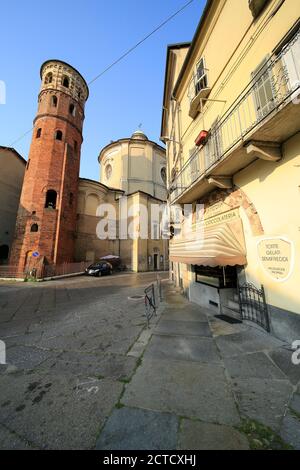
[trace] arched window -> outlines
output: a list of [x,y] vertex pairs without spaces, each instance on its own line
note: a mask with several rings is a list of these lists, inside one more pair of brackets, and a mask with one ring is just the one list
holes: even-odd
[[0,248],[0,263],[5,261],[8,260],[9,250],[9,246],[7,245],[1,245]]
[[46,199],[45,208],[50,209],[56,209],[57,198],[57,194],[56,191],[52,190],[48,190],[46,195]]
[[69,107],[69,113],[73,116],[75,116],[76,110],[75,106],[72,102]]
[[34,223],[31,227],[31,232],[33,233],[37,233],[39,228],[38,226],[39,225],[35,223],[35,225]]
[[106,165],[105,170],[105,172],[106,180],[109,180],[111,178],[112,174],[112,167],[110,164]]
[[70,84],[70,81],[68,77],[66,76],[64,76],[62,82],[62,83],[65,88],[69,88]]
[[57,107],[58,101],[58,100],[57,96],[53,95],[51,98],[51,103],[53,107]]
[[167,176],[166,169],[164,166],[161,170],[161,178],[164,183],[165,185],[167,181]]
[[37,128],[36,138],[39,139],[40,138],[42,133],[42,129],[40,127],[38,130]]
[[55,132],[55,140],[57,140],[62,141],[63,135],[62,131],[58,130]]
[[52,72],[50,72],[46,75],[45,80],[45,82],[43,83],[47,84],[51,84],[53,80],[53,76]]
[[78,98],[80,99],[82,95],[82,91],[80,88],[78,91]]

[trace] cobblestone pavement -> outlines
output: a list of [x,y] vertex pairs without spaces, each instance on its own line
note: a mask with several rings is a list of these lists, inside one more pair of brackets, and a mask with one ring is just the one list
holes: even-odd
[[183,298],[168,282],[164,282],[164,298],[157,317],[148,331],[143,314],[143,301],[128,299],[143,292],[144,287],[155,279],[155,274],[142,274],[128,274],[98,279],[82,277],[39,284],[0,283],[0,337],[7,345],[7,366],[0,366],[0,449],[152,449],[197,449],[300,448],[300,366],[292,366],[290,346],[257,329],[245,324],[231,325],[215,318],[209,310],[204,310]]

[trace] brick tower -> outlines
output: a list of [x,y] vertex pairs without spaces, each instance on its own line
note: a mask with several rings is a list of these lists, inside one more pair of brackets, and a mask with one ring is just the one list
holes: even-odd
[[11,255],[10,264],[26,269],[43,264],[59,264],[73,261],[75,239],[77,208],[77,200],[83,125],[85,104],[89,93],[87,84],[78,71],[68,64],[58,60],[51,60],[44,63],[41,68],[41,77],[42,83],[38,101],[38,111],[35,120],[32,141],[22,191],[16,225],[15,237]]

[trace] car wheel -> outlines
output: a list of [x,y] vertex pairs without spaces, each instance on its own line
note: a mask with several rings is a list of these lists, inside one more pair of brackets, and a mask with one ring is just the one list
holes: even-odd
[[101,277],[102,274],[100,270],[97,274],[97,277]]

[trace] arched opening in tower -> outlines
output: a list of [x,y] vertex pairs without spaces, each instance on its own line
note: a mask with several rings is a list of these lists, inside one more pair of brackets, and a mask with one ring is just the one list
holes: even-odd
[[56,191],[52,190],[48,190],[46,195],[46,199],[45,208],[48,209],[56,209],[57,199],[57,195]]
[[8,259],[9,251],[9,246],[7,245],[1,245],[0,248],[0,264],[1,264],[5,263]]

